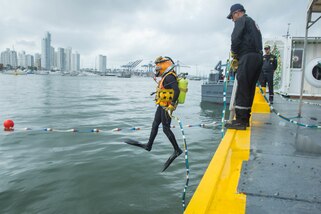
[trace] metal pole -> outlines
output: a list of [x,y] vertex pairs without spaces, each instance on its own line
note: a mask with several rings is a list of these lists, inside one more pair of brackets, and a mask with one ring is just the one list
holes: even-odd
[[311,11],[309,10],[308,9],[307,16],[305,30],[304,44],[303,53],[303,60],[302,69],[301,84],[300,97],[299,110],[298,115],[299,119],[301,117],[302,107],[302,99],[304,83],[304,76],[306,64],[306,56],[307,58],[306,52],[308,40],[309,23],[309,19]]
[[308,29],[309,19],[311,11],[312,10],[308,10],[307,14],[306,23],[305,36],[304,43],[303,58],[302,71],[301,82],[300,99],[298,114],[299,119],[301,117],[302,105],[303,104],[302,101],[303,92],[304,84],[304,77],[306,65],[306,49],[307,45]]

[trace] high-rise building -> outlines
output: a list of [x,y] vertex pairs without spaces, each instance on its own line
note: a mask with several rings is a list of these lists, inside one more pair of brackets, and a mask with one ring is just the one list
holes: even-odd
[[18,53],[18,66],[25,68],[27,68],[29,66],[34,66],[34,57],[32,55],[24,53],[26,52],[24,51],[20,51],[22,52]]
[[39,71],[41,68],[41,55],[38,53],[36,53],[34,58],[35,66],[35,68],[36,66]]
[[80,55],[77,51],[76,53],[72,54],[72,71],[79,71],[80,69]]
[[18,66],[18,62],[17,55],[16,51],[12,50],[11,51],[8,47],[5,51],[1,53],[0,63],[1,63],[5,66],[9,65],[13,67],[17,67]]
[[51,66],[51,35],[48,31],[45,36],[42,40],[42,47],[41,60],[41,64],[42,68],[46,70],[50,70]]
[[34,65],[34,57],[32,55],[28,54],[26,56],[26,67],[31,66],[33,67]]
[[54,56],[54,63],[56,70],[58,67],[58,51],[55,51]]
[[62,71],[66,70],[65,69],[65,52],[64,48],[58,48],[57,55],[57,68]]
[[26,67],[26,55],[25,51],[20,51],[22,52],[18,53],[18,66],[22,67]]
[[72,48],[70,47],[68,48],[66,48],[65,51],[65,69],[66,71],[70,71],[72,70],[71,67],[72,51]]
[[106,72],[107,62],[107,57],[103,55],[99,55],[99,70],[101,73],[105,73]]
[[58,48],[57,55],[57,66],[58,70],[63,71],[65,70],[65,56],[64,49],[62,48]]
[[55,48],[51,46],[50,51],[50,57],[51,67],[50,65],[51,69],[53,68],[56,68],[57,66],[55,62],[56,62],[55,57]]

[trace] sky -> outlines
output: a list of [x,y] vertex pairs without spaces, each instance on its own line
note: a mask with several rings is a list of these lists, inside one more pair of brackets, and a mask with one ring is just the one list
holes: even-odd
[[[27,54],[41,53],[41,41],[47,31],[51,33],[53,47],[71,48],[81,54],[81,67],[94,67],[98,54],[107,55],[107,68],[116,68],[130,61],[142,59],[144,63],[154,60],[158,56],[169,56],[190,67],[186,69],[195,74],[208,73],[216,64],[220,60],[227,58],[230,50],[230,37],[234,24],[231,20],[226,19],[232,4],[239,3],[243,4],[247,14],[255,20],[260,27],[263,38],[276,38],[286,34],[289,22],[291,36],[304,36],[306,10],[309,0],[243,0],[239,1],[223,0],[98,0],[0,0],[1,17],[0,22],[0,51],[13,48],[18,52],[24,50]],[[310,36],[321,36],[321,26],[320,21],[311,28]]]

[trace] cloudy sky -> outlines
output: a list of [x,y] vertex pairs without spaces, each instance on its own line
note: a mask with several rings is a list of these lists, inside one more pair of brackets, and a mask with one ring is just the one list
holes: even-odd
[[[230,20],[226,19],[230,6],[235,3],[242,3],[250,16],[257,22],[261,29],[264,38],[275,38],[286,34],[288,23],[290,23],[290,34],[294,36],[304,36],[306,10],[309,0],[242,0],[237,2],[229,0],[103,0],[0,0],[1,17],[0,22],[0,51],[13,47],[18,52],[22,50],[32,54],[41,52],[41,40],[47,30],[52,34],[52,46],[56,48],[61,47],[72,47],[73,51],[78,51],[81,55],[81,67],[93,67],[95,63],[95,57],[99,54],[107,55],[109,68],[114,68],[137,59],[144,59],[144,63],[152,60],[157,56],[162,55],[171,56],[175,61],[179,59],[182,63],[192,66],[192,71],[207,72],[216,64],[219,59],[223,59],[228,56],[230,44],[230,35],[234,25]],[[310,35],[316,35],[321,36],[321,24],[317,23],[312,29]]]

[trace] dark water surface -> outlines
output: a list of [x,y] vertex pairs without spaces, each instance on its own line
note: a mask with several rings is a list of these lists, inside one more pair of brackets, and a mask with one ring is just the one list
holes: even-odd
[[[171,145],[161,129],[156,139],[151,153],[122,143],[125,138],[133,138],[143,142],[148,140],[150,129],[156,108],[150,93],[155,90],[156,85],[151,78],[141,78],[135,77],[128,79],[112,77],[87,76],[83,77],[51,76],[39,76],[35,75],[15,76],[0,74],[0,123],[9,118],[14,120],[16,131],[10,132],[0,131],[0,213],[141,213],[182,213],[181,196],[185,181],[185,166],[183,154],[178,158],[165,173],[161,173],[162,166],[173,150]],[[184,128],[189,148],[190,174],[190,184],[187,194],[187,202],[190,200],[220,140],[219,129]],[[201,105],[201,81],[190,81],[186,103],[178,108],[175,114],[180,117],[184,125],[189,124],[209,123],[220,120],[222,107]],[[76,128],[80,130],[101,129],[107,131],[100,133],[65,133],[40,131],[47,127],[58,129]],[[183,147],[183,139],[179,129],[174,127],[173,131],[180,146]],[[130,131],[130,127],[141,127],[140,131]],[[116,127],[124,129],[119,132],[110,131]],[[34,131],[22,131],[26,127],[34,129]],[[172,124],[178,126],[175,120]]]

